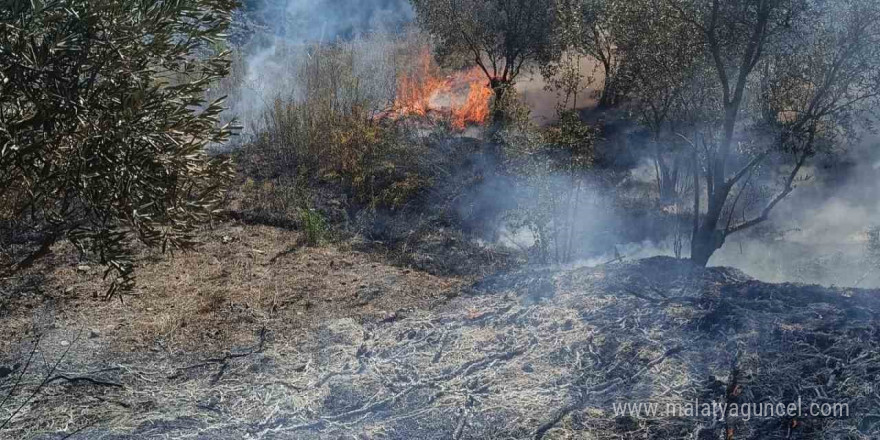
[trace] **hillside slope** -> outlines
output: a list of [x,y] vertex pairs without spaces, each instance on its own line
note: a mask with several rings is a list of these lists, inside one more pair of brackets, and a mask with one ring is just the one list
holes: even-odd
[[[100,302],[75,293],[89,284],[51,294],[57,311],[40,344],[49,365],[72,346],[55,373],[47,375],[43,360],[35,360],[4,412],[23,407],[4,434],[16,438],[69,438],[512,439],[672,439],[877,438],[880,433],[880,399],[875,388],[880,375],[880,292],[758,282],[731,268],[697,268],[686,262],[662,257],[595,267],[526,269],[477,279],[439,277],[386,264],[381,257],[335,247],[297,248],[295,234],[271,228],[222,225],[202,253],[149,263],[141,276],[141,296],[128,299],[127,305]],[[757,402],[797,402],[848,404],[848,417],[716,417],[699,415],[639,417],[614,415],[615,403]],[[32,311],[18,302],[9,307],[3,319],[4,358],[25,360],[31,347],[25,334]],[[91,276],[71,262],[49,277],[51,285]],[[27,397],[47,376],[50,380],[31,401]],[[4,390],[10,387],[17,372],[0,380]]]

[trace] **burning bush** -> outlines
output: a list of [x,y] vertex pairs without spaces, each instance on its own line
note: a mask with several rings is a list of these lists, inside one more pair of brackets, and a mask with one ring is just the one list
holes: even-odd
[[[492,92],[479,70],[463,69],[444,76],[434,59],[430,45],[417,33],[401,37],[375,35],[348,42],[302,47],[275,46],[271,52],[284,54],[285,60],[265,67],[267,71],[252,77],[248,87],[260,87],[258,77],[271,83],[261,88],[274,94],[258,123],[251,124],[259,134],[239,154],[241,168],[257,183],[244,186],[243,208],[275,224],[287,223],[280,218],[298,218],[297,213],[313,207],[308,192],[317,185],[334,186],[345,194],[345,204],[395,210],[431,184],[431,165],[425,165],[428,155],[421,135],[432,129],[461,131],[470,125],[486,123]],[[261,190],[264,181],[272,181],[274,196]],[[286,78],[275,80],[269,76],[282,74],[280,66],[287,66]],[[298,189],[278,190],[279,185]]]
[[393,113],[394,117],[437,115],[441,120],[448,120],[453,130],[462,131],[469,125],[483,125],[488,119],[492,91],[483,74],[478,67],[457,71],[445,78],[440,75],[440,71],[435,62],[429,46],[420,47],[413,68],[403,72],[399,76]]
[[[536,240],[529,252],[537,252],[540,261],[568,261],[575,257],[585,231],[575,229],[575,216],[582,213],[568,207],[585,202],[588,195],[581,172],[591,165],[596,131],[572,113],[562,115],[560,123],[545,129],[532,125],[527,108],[513,89],[497,101],[480,68],[458,69],[445,77],[427,44],[398,41],[385,54],[393,54],[393,68],[386,70],[394,89],[387,103],[364,91],[374,79],[365,77],[357,62],[366,46],[348,43],[313,47],[295,67],[294,83],[309,85],[298,94],[276,99],[264,113],[262,134],[240,153],[239,163],[253,182],[243,187],[240,209],[263,223],[307,229],[303,213],[315,209],[332,225],[378,240],[393,248],[418,249],[420,239],[433,239],[427,232],[450,227],[465,234],[495,242],[501,224],[530,231]],[[489,142],[452,136],[470,126],[486,123],[491,114],[504,114],[504,123],[491,132]],[[501,182],[518,181],[528,194],[521,200],[512,194],[490,194],[511,189]]]
[[[421,147],[404,119],[387,117],[386,107],[406,105],[409,112],[428,112],[422,99],[430,87],[424,80],[431,67],[429,61],[401,74],[396,101],[392,104],[385,100],[390,94],[374,93],[376,78],[366,78],[358,60],[365,48],[358,44],[313,46],[304,57],[296,60],[294,78],[298,93],[277,96],[264,111],[257,138],[238,153],[241,168],[253,183],[242,186],[241,209],[271,224],[306,226],[301,213],[308,212],[319,203],[315,194],[319,187],[333,187],[334,197],[349,209],[355,206],[394,209],[404,204],[428,183],[415,168]],[[267,184],[271,186],[271,191],[263,190]],[[398,75],[390,70],[387,75]]]
[[492,96],[492,89],[483,81],[482,74],[478,68],[473,68],[463,76],[468,82],[468,93],[463,103],[452,107],[452,127],[458,130],[462,130],[469,124],[476,124],[480,125],[486,122],[489,116],[489,103]]
[[398,77],[394,108],[402,114],[407,114],[425,116],[431,108],[431,101],[437,93],[447,88],[447,82],[439,77],[438,70],[428,47],[421,47],[413,68],[400,73]]

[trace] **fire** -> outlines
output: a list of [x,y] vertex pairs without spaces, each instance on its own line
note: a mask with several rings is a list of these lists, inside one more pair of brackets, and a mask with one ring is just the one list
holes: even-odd
[[471,78],[469,85],[469,91],[466,100],[459,106],[453,106],[451,111],[452,117],[452,125],[454,129],[463,130],[468,123],[482,125],[487,121],[489,114],[489,101],[492,95],[492,90],[481,76],[482,72],[475,67],[467,77]]
[[397,93],[394,105],[394,113],[398,116],[426,116],[433,112],[440,115],[447,115],[454,130],[463,130],[470,124],[485,124],[489,115],[489,104],[492,92],[482,72],[479,68],[458,72],[446,78],[439,77],[429,49],[425,49],[419,53],[416,67],[398,78]]
[[429,50],[425,49],[419,54],[418,65],[411,72],[401,75],[398,81],[398,88],[395,103],[395,109],[404,114],[412,114],[425,116],[431,108],[430,99],[439,91],[447,87],[446,81],[435,76],[432,57]]

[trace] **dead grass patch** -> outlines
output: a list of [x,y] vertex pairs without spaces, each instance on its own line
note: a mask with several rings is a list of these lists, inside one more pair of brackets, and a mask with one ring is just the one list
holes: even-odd
[[[54,326],[85,326],[110,337],[112,351],[133,352],[152,350],[185,351],[212,351],[249,343],[254,332],[262,327],[271,327],[275,332],[304,328],[329,317],[381,317],[402,308],[426,306],[444,297],[439,293],[459,287],[463,281],[457,278],[442,278],[387,264],[375,255],[352,251],[341,245],[306,247],[299,233],[264,226],[244,226],[229,223],[204,232],[199,251],[165,256],[143,253],[135,295],[125,297],[124,303],[102,300],[95,293],[103,290],[99,269],[71,263],[51,269],[42,266],[48,277],[42,293],[20,298],[2,327],[23,337],[33,325],[33,315],[41,313],[39,303],[48,300],[55,304]],[[63,245],[56,249],[56,255],[70,251]]]

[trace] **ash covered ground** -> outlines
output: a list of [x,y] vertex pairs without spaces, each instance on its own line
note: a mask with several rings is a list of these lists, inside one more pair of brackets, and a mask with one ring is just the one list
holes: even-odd
[[[700,268],[686,261],[660,257],[589,267],[525,269],[469,278],[442,277],[391,267],[372,257],[347,250],[305,249],[281,254],[287,233],[264,227],[251,232],[231,226],[217,233],[234,240],[218,240],[203,253],[182,258],[141,281],[151,288],[169,274],[181,274],[217,257],[236,268],[236,258],[253,264],[216,282],[242,292],[242,286],[287,275],[315,297],[279,284],[276,297],[250,301],[240,298],[197,316],[172,334],[142,333],[147,321],[159,319],[172,302],[185,309],[188,295],[197,297],[210,272],[170,287],[181,292],[163,303],[156,296],[130,299],[127,316],[119,318],[115,303],[93,304],[68,292],[62,311],[48,324],[35,356],[5,411],[21,410],[4,435],[16,438],[158,439],[162,438],[369,439],[671,439],[876,438],[880,433],[876,385],[880,371],[877,291],[759,282],[732,268]],[[837,402],[849,405],[847,417],[639,417],[614,415],[614,403],[635,402],[683,403],[696,400],[707,402]],[[34,346],[23,334],[29,308],[18,303],[9,307],[4,318],[5,358],[25,359]],[[21,366],[1,380],[4,391],[15,384]],[[87,276],[72,270],[80,292],[89,288]],[[332,289],[338,296],[315,299]],[[84,323],[101,327],[83,332]],[[60,365],[46,373],[64,352]]]
[[[63,234],[38,246],[55,222],[31,221],[0,204],[0,266],[11,261],[17,272],[0,272],[0,439],[580,439],[880,439],[880,290],[833,286],[880,287],[879,161],[872,123],[879,115],[880,13],[871,2],[811,2],[828,14],[836,3],[866,6],[843,15],[789,14],[753,19],[751,7],[725,7],[723,20],[707,19],[705,24],[754,25],[759,36],[768,22],[778,26],[760,46],[736,39],[752,32],[727,32],[731,46],[705,53],[711,42],[665,41],[670,36],[697,37],[703,13],[683,20],[678,10],[658,14],[652,2],[601,2],[625,16],[628,45],[600,44],[640,61],[655,74],[635,75],[581,55],[544,64],[543,56],[513,62],[526,68],[518,78],[467,61],[522,58],[536,41],[580,28],[595,29],[594,22],[544,20],[546,38],[497,27],[493,38],[512,43],[456,55],[433,21],[461,15],[430,8],[419,22],[410,4],[454,3],[393,0],[248,0],[235,14],[227,39],[232,51],[230,73],[205,93],[229,97],[221,120],[241,120],[241,136],[225,145],[204,145],[215,155],[234,158],[235,174],[211,225],[193,225],[198,252],[167,255],[132,242],[137,278],[130,291],[109,297],[103,255],[82,255]],[[692,402],[764,406],[800,402],[801,415],[620,413],[624,404],[684,407]],[[99,179],[63,159],[94,154],[78,150],[43,168],[57,188],[21,188],[3,195],[66,194],[67,184],[133,174],[104,168]],[[777,103],[749,96],[738,111],[719,85],[749,47],[765,47],[773,57],[744,64],[741,94],[778,84]],[[486,4],[516,5],[528,31],[550,3],[471,0],[472,22],[453,28],[483,30],[500,23]],[[806,99],[804,106],[861,93],[871,82],[870,105],[788,122],[790,100]],[[633,115],[645,113],[657,88],[677,98],[667,121],[647,125]],[[658,254],[685,256],[701,230],[703,243],[724,245],[709,262],[713,268]],[[40,134],[28,140],[40,161],[54,149]],[[808,415],[812,405],[833,405],[846,414]],[[720,52],[731,54],[728,68],[702,64]],[[559,47],[545,55],[583,54],[585,46]],[[108,199],[88,199],[88,205],[103,208],[119,190],[107,190]],[[22,263],[29,248],[42,258],[32,267]],[[812,34],[840,22],[841,35]],[[862,54],[835,62],[835,50]],[[728,176],[713,171],[729,155]],[[689,46],[703,49],[686,57],[678,53]],[[829,137],[814,145],[817,126]],[[74,170],[56,182],[54,169]],[[99,151],[116,151],[117,143],[102,143]],[[842,62],[851,74],[836,76]],[[825,85],[824,67],[836,86]],[[713,199],[718,211],[700,204]]]

